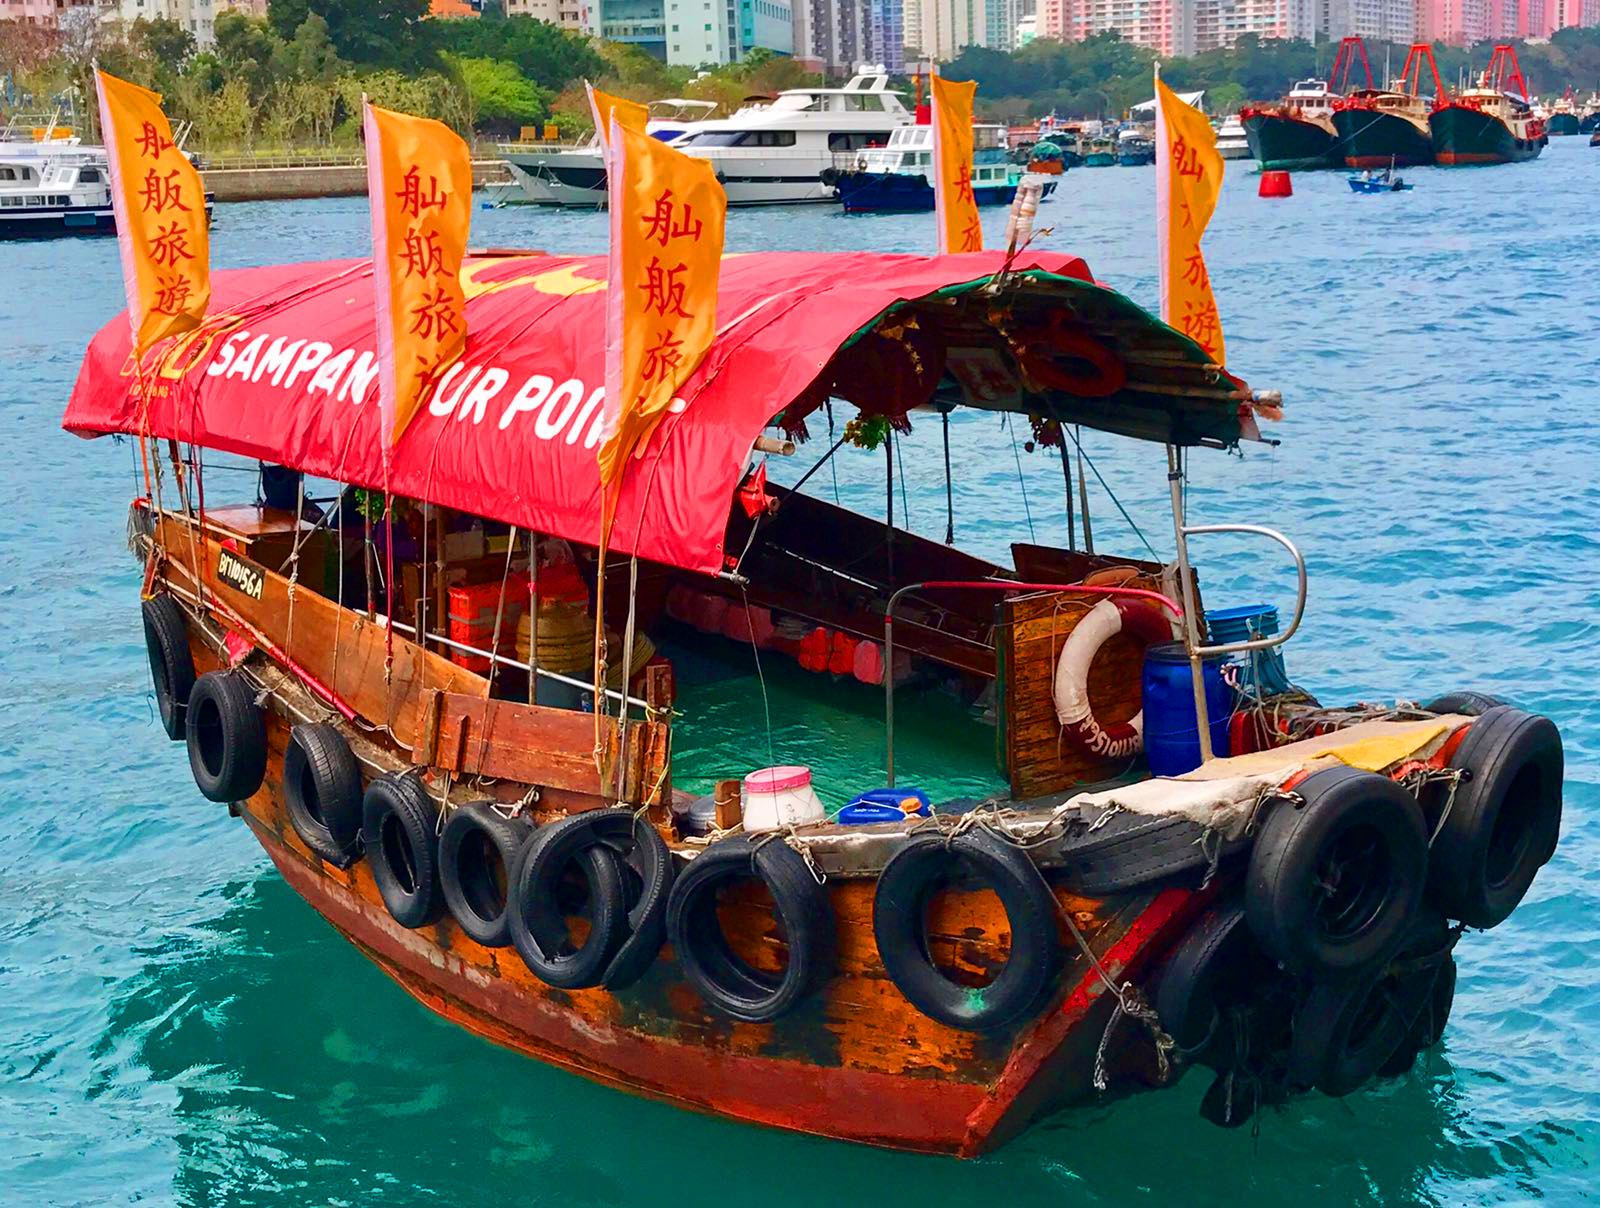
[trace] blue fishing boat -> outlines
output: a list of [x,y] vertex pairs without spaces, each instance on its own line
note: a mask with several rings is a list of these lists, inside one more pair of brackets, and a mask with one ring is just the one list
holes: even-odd
[[[823,175],[826,182],[834,184],[846,213],[933,211],[935,199],[931,178],[934,162],[932,126],[912,125],[893,130],[886,147],[853,153],[848,162]],[[973,194],[979,206],[1010,204],[1018,185],[1027,173],[1009,160],[1005,126],[978,125],[974,127],[975,152],[971,176]],[[1046,179],[1043,186],[1043,197],[1048,198],[1055,190],[1056,180]]]
[[1347,181],[1351,189],[1358,194],[1372,194],[1405,191],[1411,190],[1413,186],[1395,174],[1392,166],[1378,173],[1368,170],[1348,177]]

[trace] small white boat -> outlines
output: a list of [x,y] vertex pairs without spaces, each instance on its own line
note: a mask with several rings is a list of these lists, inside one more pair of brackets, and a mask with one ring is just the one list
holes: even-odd
[[70,234],[110,234],[115,232],[106,155],[102,148],[21,144],[14,148],[0,144],[0,239],[44,238]]
[[1217,149],[1222,158],[1226,160],[1250,158],[1251,154],[1246,132],[1237,114],[1225,117],[1217,131]]
[[[49,238],[74,235],[110,235],[116,232],[107,155],[103,147],[79,145],[75,139],[71,142],[0,145],[0,240]],[[208,219],[214,203],[209,192],[205,199]]]
[[[586,142],[575,144],[546,143],[504,144],[500,149],[525,204],[604,208],[606,195],[606,178],[598,138],[592,135]],[[646,132],[665,142],[674,142],[701,126],[717,107],[715,102],[682,98],[665,98],[649,104]]]

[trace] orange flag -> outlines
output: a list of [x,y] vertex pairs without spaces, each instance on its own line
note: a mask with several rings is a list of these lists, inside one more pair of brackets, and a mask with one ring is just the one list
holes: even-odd
[[460,272],[469,234],[472,184],[470,155],[466,144],[443,123],[365,105],[364,128],[373,237],[374,304],[376,311],[384,450],[393,448],[443,372],[462,355],[466,344],[465,301]]
[[196,168],[176,145],[159,94],[96,70],[100,122],[109,164],[113,208],[116,222],[135,357],[160,339],[197,328],[203,319],[210,299],[208,222],[203,185]]
[[649,111],[645,105],[600,91],[586,81],[585,85],[597,135],[603,150],[608,151],[612,118],[616,118],[624,128],[645,134]]
[[611,226],[609,265],[604,439],[598,453],[603,494],[612,497],[629,458],[645,446],[682,386],[699,366],[715,338],[717,298],[727,199],[710,162],[688,157],[641,132],[627,128],[614,114],[611,127],[608,190]]
[[983,235],[972,184],[972,168],[974,156],[973,111],[977,82],[952,82],[935,75],[931,79],[932,112],[934,135],[935,187],[939,254],[982,251]]
[[1180,100],[1156,75],[1157,207],[1161,318],[1199,344],[1219,365],[1224,364],[1224,336],[1199,243],[1219,198],[1224,163],[1215,145],[1215,134],[1205,116]]

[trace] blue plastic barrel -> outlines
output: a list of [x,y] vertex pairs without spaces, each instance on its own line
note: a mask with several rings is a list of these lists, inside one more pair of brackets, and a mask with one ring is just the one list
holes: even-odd
[[841,809],[835,819],[838,823],[855,825],[885,822],[899,822],[911,815],[929,816],[931,812],[928,795],[919,788],[907,786],[900,788],[883,788],[870,790],[859,795]]
[[[1152,774],[1159,776],[1177,776],[1201,765],[1190,661],[1182,642],[1154,644],[1146,649],[1142,676],[1144,744],[1146,757]],[[1228,725],[1233,706],[1231,692],[1222,678],[1220,658],[1205,659],[1202,669],[1213,753],[1220,757],[1228,754]]]

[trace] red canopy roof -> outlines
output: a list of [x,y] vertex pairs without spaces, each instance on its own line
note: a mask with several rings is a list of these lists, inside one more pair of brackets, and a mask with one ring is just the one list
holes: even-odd
[[[598,477],[596,461],[603,377],[605,258],[516,254],[471,256],[466,264],[469,340],[466,353],[394,451],[392,491],[588,544],[598,539]],[[613,547],[691,570],[713,573],[722,568],[727,510],[756,438],[776,413],[804,394],[840,348],[892,305],[993,276],[1004,257],[994,252],[936,258],[901,255],[768,253],[727,257],[722,268],[718,338],[706,361],[681,392],[686,405],[668,418],[626,476]],[[216,273],[211,315],[201,332],[150,352],[142,374],[150,399],[145,431],[367,487],[382,487],[370,264],[353,260]],[[84,435],[139,432],[141,406],[126,321],[119,317],[98,333],[87,352],[63,423]],[[1040,278],[1102,296],[1160,328],[1124,298],[1091,285],[1083,260],[1040,252],[1019,257],[1013,268],[1036,270]],[[1185,338],[1161,326],[1164,334],[1206,360]]]

